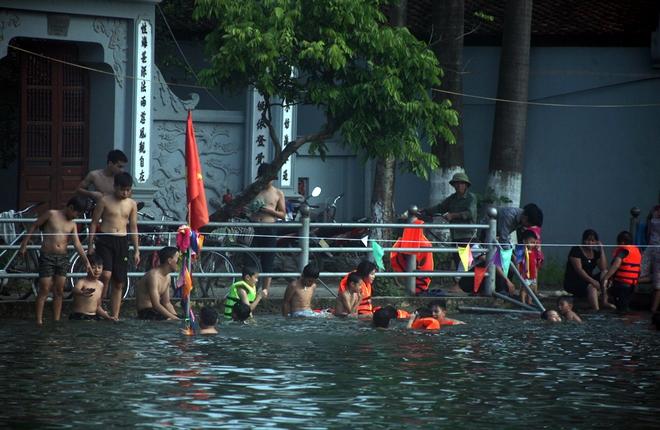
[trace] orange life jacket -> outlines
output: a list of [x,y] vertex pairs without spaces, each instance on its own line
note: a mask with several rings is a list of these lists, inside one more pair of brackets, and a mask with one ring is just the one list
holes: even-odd
[[[409,228],[404,230],[404,236],[398,239],[393,247],[398,248],[431,247],[433,246],[424,235],[422,229],[415,229]],[[434,271],[433,253],[427,252],[416,252],[417,270],[424,271]],[[406,253],[392,252],[390,256],[390,262],[392,269],[398,272],[403,272],[407,271]],[[427,290],[431,281],[431,277],[416,277],[416,285],[415,292],[419,293]],[[418,224],[424,223],[418,219],[415,223]]]
[[[406,319],[410,317],[410,313],[408,311],[402,310],[397,310],[397,318],[402,319]],[[378,306],[373,308],[373,312],[375,312],[383,307],[379,306]]]
[[416,329],[422,329],[427,330],[440,329],[440,324],[435,318],[431,317],[427,317],[423,318],[419,318],[412,323],[411,328]]
[[613,280],[619,282],[632,285],[636,284],[638,280],[641,268],[641,263],[642,257],[638,247],[631,245],[624,245],[615,249],[614,253],[614,257],[616,257],[617,253],[622,250],[628,250],[628,255],[623,259],[619,268],[614,275]]
[[[358,315],[369,315],[373,313],[372,292],[372,284],[366,280],[363,279],[364,281],[362,289],[363,298],[358,307]],[[348,285],[348,278],[351,273],[355,273],[357,271],[353,271],[345,276],[340,283],[338,295],[347,289]]]

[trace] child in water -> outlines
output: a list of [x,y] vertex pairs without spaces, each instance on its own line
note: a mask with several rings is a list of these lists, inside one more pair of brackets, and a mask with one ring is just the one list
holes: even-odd
[[429,308],[425,307],[421,307],[416,310],[412,312],[407,325],[407,328],[420,329],[425,330],[429,330],[440,329],[440,323],[433,316],[433,314]]
[[216,334],[218,333],[214,326],[218,323],[218,313],[216,309],[212,306],[205,306],[200,310],[199,319],[200,330],[197,334]]
[[544,311],[541,315],[541,319],[550,322],[562,322],[562,320],[560,316],[557,312],[557,311],[550,309]]
[[349,275],[347,280],[348,288],[346,289],[337,296],[334,315],[338,317],[358,317],[358,307],[363,297],[362,292],[364,282],[362,277],[354,272]]
[[557,306],[560,314],[562,314],[567,321],[571,321],[582,322],[581,318],[572,310],[573,306],[573,301],[572,297],[568,296],[562,296],[557,299]]

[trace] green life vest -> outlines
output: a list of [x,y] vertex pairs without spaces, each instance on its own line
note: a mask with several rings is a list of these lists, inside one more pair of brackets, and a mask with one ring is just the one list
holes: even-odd
[[225,310],[224,314],[226,319],[231,319],[232,309],[235,304],[241,301],[238,291],[239,288],[244,288],[247,292],[247,297],[249,302],[252,303],[256,298],[256,288],[251,286],[244,281],[239,281],[231,285],[229,292],[226,297],[225,306]]

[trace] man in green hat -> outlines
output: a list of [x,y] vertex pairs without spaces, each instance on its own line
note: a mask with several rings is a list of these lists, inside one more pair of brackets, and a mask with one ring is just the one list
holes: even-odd
[[[477,213],[477,200],[475,195],[467,191],[471,184],[466,174],[462,172],[454,174],[449,182],[454,188],[456,192],[448,197],[437,205],[422,209],[421,212],[430,215],[436,213],[440,213],[445,220],[451,224],[475,224]],[[470,229],[450,229],[453,244],[457,246],[465,246],[472,241],[476,233],[476,229],[468,228]],[[457,252],[453,257],[458,269],[460,264],[460,258]]]

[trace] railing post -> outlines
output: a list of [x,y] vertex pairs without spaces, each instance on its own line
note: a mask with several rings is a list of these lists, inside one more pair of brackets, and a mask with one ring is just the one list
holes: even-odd
[[[417,269],[416,264],[416,254],[405,254],[406,263],[407,267],[406,268],[408,272],[413,272]],[[414,276],[406,277],[405,284],[406,290],[409,295],[415,295],[415,282],[416,280]],[[416,216],[418,209],[416,205],[411,205],[408,210],[409,215],[407,221],[408,224],[413,224],[417,218]],[[404,244],[403,248],[411,246]]]
[[304,267],[308,264],[309,260],[309,247],[310,225],[310,217],[309,219],[310,209],[307,204],[301,204],[299,211],[301,218],[302,225],[299,232],[299,244],[301,249],[301,253],[299,256],[298,264],[300,273],[302,273]]
[[489,207],[487,210],[487,214],[489,218],[488,223],[489,227],[487,231],[486,238],[488,252],[487,253],[487,260],[488,264],[484,295],[488,297],[495,291],[496,281],[496,272],[495,267],[492,261],[497,244],[497,213],[498,215],[497,209],[493,207]]
[[639,243],[638,242],[636,235],[640,221],[639,218],[641,211],[638,207],[633,207],[630,211],[632,218],[631,216],[630,223],[630,233],[633,239],[633,244]]

